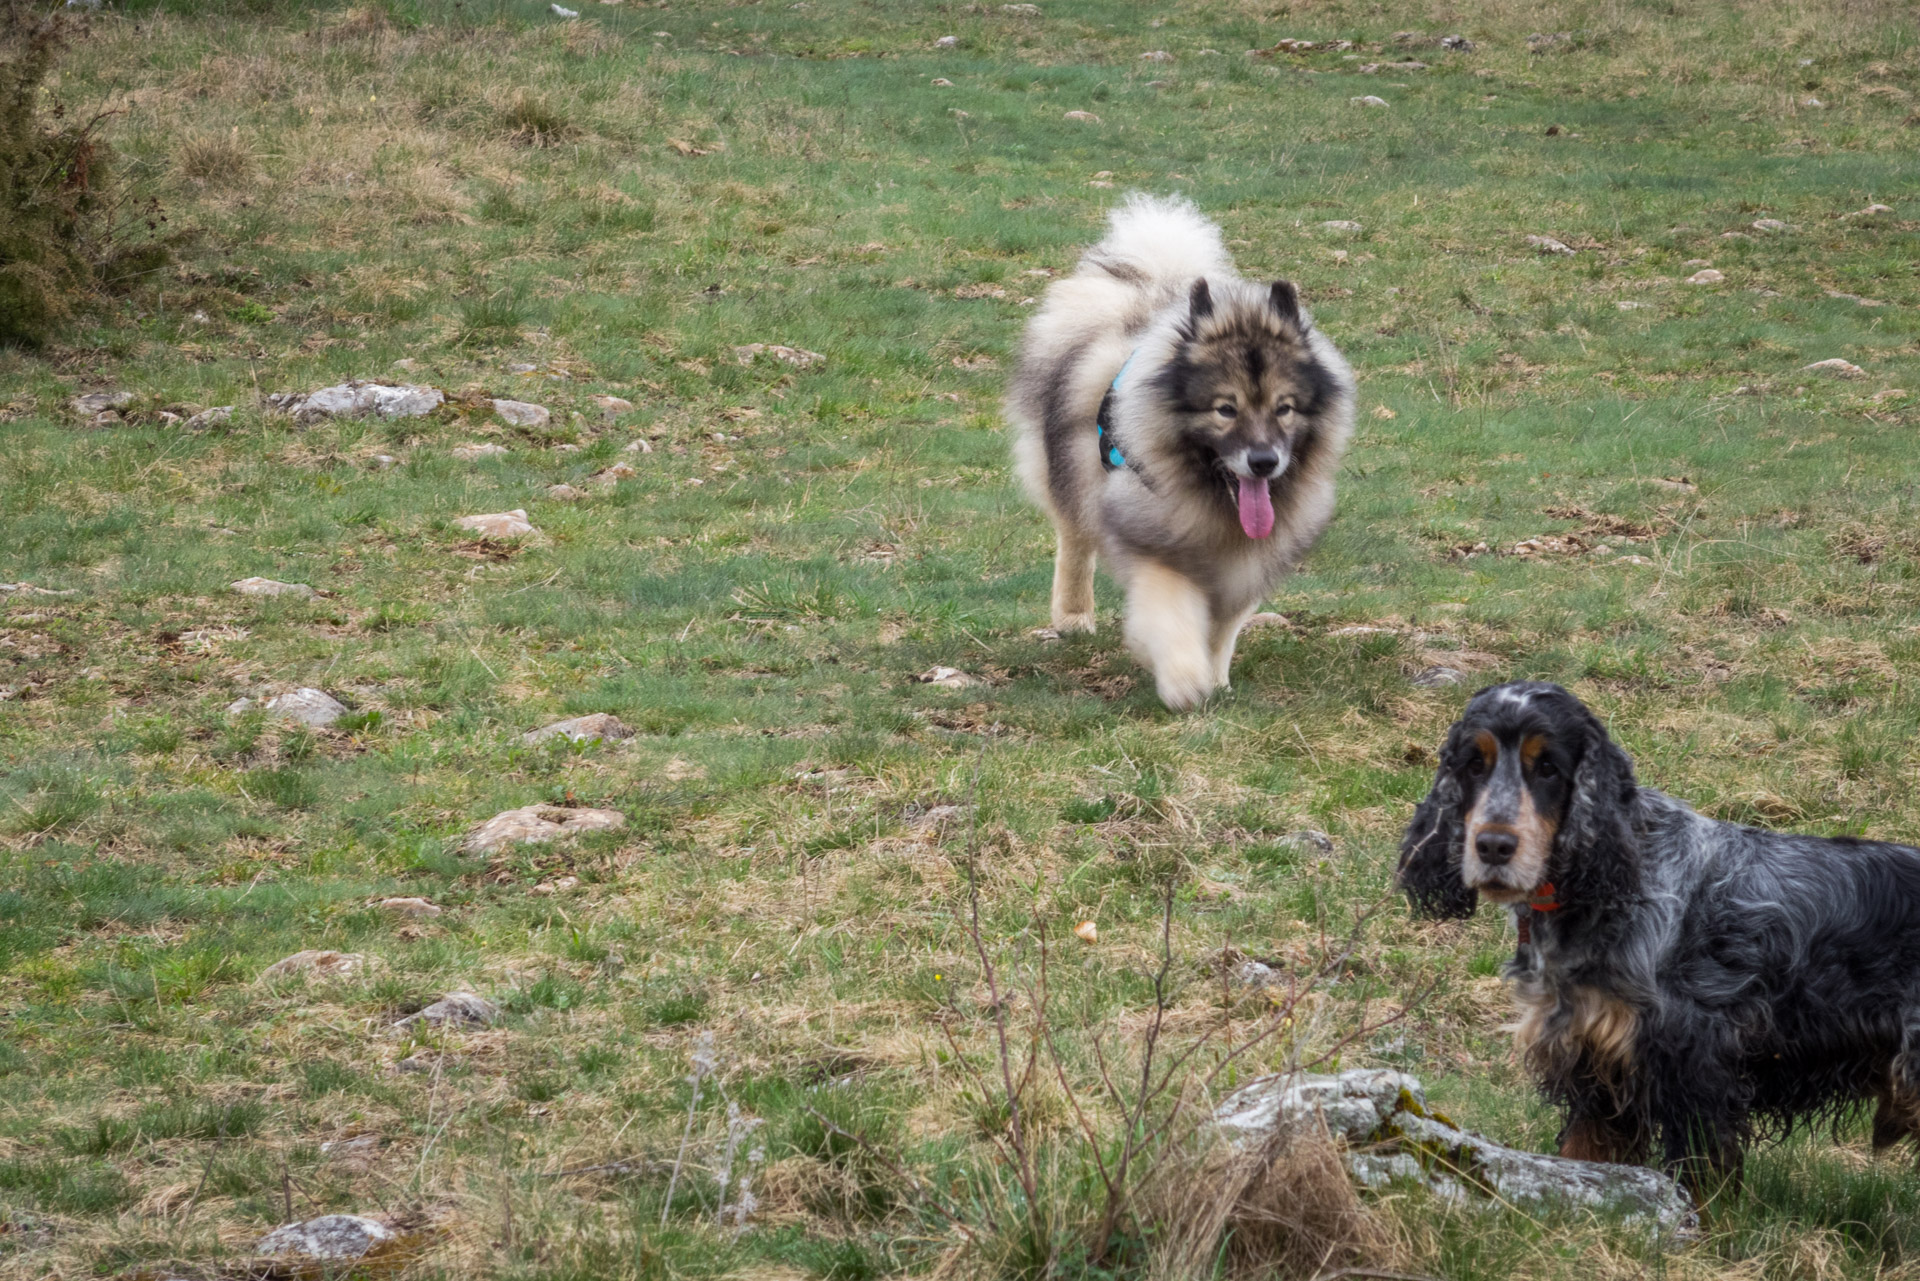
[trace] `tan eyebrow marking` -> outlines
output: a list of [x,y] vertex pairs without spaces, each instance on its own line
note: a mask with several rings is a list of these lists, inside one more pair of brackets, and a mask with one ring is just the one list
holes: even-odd
[[1544,752],[1548,741],[1545,735],[1536,734],[1528,737],[1522,741],[1520,749],[1521,760],[1526,769],[1531,770]]
[[1496,740],[1490,732],[1483,730],[1476,735],[1475,745],[1480,752],[1487,767],[1491,770],[1497,762],[1498,754],[1498,745]]

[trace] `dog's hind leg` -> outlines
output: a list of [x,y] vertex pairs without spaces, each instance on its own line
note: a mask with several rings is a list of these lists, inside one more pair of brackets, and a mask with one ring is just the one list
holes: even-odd
[[1909,1008],[1902,1013],[1902,1049],[1890,1062],[1887,1079],[1878,1090],[1878,1104],[1872,1127],[1872,1145],[1877,1152],[1908,1136],[1920,1144],[1920,1009]]
[[1136,562],[1128,576],[1125,634],[1130,650],[1153,671],[1160,699],[1172,710],[1187,710],[1203,702],[1215,687],[1211,610],[1205,594],[1189,579],[1151,561]]
[[1053,628],[1063,634],[1077,632],[1095,632],[1094,580],[1096,548],[1095,540],[1065,521],[1056,519],[1057,545],[1051,600],[1051,620]]

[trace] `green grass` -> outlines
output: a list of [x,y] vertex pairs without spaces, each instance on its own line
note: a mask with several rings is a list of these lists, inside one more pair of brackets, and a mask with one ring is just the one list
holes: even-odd
[[[1218,949],[1297,962],[1386,900],[1314,1014],[1234,1079],[1328,1048],[1366,1012],[1405,1017],[1339,1058],[1414,1070],[1455,1119],[1505,1142],[1545,1149],[1557,1128],[1509,1058],[1499,924],[1415,925],[1387,898],[1396,839],[1467,688],[1413,687],[1424,666],[1566,681],[1604,713],[1649,780],[1727,819],[1912,840],[1920,546],[1913,443],[1920,387],[1919,25],[1902,5],[1498,4],[1444,19],[1411,4],[1049,1],[1036,18],[962,5],[595,4],[567,23],[540,6],[405,0],[347,11],[259,2],[110,11],[64,66],[58,91],[76,112],[116,107],[111,140],[184,238],[178,262],[38,352],[0,351],[0,579],[69,594],[0,595],[0,1211],[59,1231],[0,1236],[0,1279],[216,1263],[295,1212],[424,1208],[444,1221],[423,1276],[863,1278],[933,1271],[945,1250],[981,1272],[1144,1275],[1147,1242],[1129,1237],[1096,1269],[1085,1233],[1098,1197],[1055,1082],[1031,1103],[1051,1174],[1038,1229],[1001,1163],[990,998],[967,930],[966,850],[978,847],[985,938],[1009,976],[1034,976],[1044,926],[1053,1016],[1076,1091],[1098,1084],[1089,1038],[1137,1035],[1169,883],[1178,1038],[1219,1022]],[[1328,537],[1270,604],[1293,624],[1248,635],[1228,695],[1193,716],[1167,714],[1120,643],[1109,584],[1097,637],[1045,643],[1049,529],[1011,483],[998,401],[1027,307],[1130,188],[1186,192],[1220,222],[1248,275],[1291,277],[1359,371],[1363,411]],[[1466,1214],[1390,1197],[1404,1267],[1438,1276],[1888,1276],[1920,1266],[1908,1156],[1873,1158],[1852,1128],[1755,1152],[1746,1195],[1697,1240],[1658,1248],[1611,1224]],[[382,375],[434,383],[452,400],[429,419],[293,425],[260,397]],[[485,858],[462,852],[465,831],[501,809],[568,800],[623,811],[623,829]],[[758,1225],[738,1238],[713,1224],[729,1101],[756,1118]],[[316,733],[228,704],[307,684],[339,695],[352,715]],[[387,1031],[393,1021],[462,986],[501,1003],[494,1029]],[[308,947],[374,957],[364,977],[256,985],[264,966]],[[616,713],[637,736],[588,746],[521,743],[525,730],[586,712]],[[477,543],[454,519],[521,507],[540,533],[518,544]],[[121,425],[82,424],[67,398],[110,386],[136,393]],[[241,598],[225,585],[253,574],[313,585],[315,598]],[[546,428],[512,428],[486,410],[488,396],[548,406]],[[824,353],[811,369],[734,356],[753,341]],[[973,1252],[903,1170],[992,1236]],[[701,1036],[714,1046],[669,1208]],[[321,1142],[371,1132],[384,1142],[361,1162],[322,1157]],[[162,416],[232,404],[231,422],[192,432]],[[1247,58],[1285,35],[1357,46]],[[912,679],[939,663],[983,678],[960,690]],[[376,904],[424,895],[444,912],[408,921]],[[1851,382],[1800,370],[1837,355],[1865,369]],[[1548,534],[1581,542],[1538,556],[1499,554]],[[458,462],[468,440],[510,452]],[[610,423],[594,395],[636,405]]]

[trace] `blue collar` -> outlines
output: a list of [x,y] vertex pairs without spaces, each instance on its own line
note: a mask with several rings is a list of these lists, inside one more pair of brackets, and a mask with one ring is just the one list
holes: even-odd
[[1096,422],[1103,469],[1111,471],[1126,467],[1128,462],[1118,446],[1111,419],[1111,409],[1114,396],[1138,353],[1137,347],[1129,356],[1115,376],[1103,398],[1096,417]]

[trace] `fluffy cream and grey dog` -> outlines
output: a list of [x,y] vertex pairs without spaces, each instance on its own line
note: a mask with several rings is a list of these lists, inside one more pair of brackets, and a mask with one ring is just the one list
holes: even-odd
[[1334,513],[1334,474],[1353,422],[1355,385],[1349,365],[1312,323],[1290,282],[1252,283],[1236,275],[1217,228],[1185,200],[1134,196],[1113,214],[1107,236],[1084,255],[1075,273],[1053,284],[1028,328],[1006,411],[1016,430],[1016,467],[1031,497],[1051,515],[1058,535],[1051,622],[1060,632],[1094,630],[1093,572],[1097,553],[1126,592],[1124,639],[1153,672],[1160,698],[1172,709],[1191,708],[1225,685],[1239,630],[1261,601],[1310,549]]

